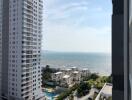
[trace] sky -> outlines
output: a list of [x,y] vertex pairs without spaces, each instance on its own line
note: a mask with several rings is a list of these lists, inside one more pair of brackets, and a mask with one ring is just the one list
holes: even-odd
[[111,21],[112,9],[112,5],[111,0],[44,0],[44,4],[43,21],[43,35],[42,46],[42,50],[58,51],[65,52],[99,52],[110,53],[111,51]]

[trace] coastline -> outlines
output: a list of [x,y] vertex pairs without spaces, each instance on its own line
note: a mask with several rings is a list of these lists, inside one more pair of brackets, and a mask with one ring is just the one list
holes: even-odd
[[51,68],[63,68],[65,66],[67,68],[69,68],[73,66],[79,68],[88,68],[91,72],[95,72],[100,74],[101,75],[110,75],[111,73],[111,55],[107,53],[80,53],[64,52],[46,52],[44,53],[43,51],[41,59],[41,63],[42,67],[45,67],[46,65],[50,65]]
[[[79,67],[75,66],[80,70],[83,68],[87,68],[91,73],[98,73],[98,75],[103,76],[110,76],[111,75],[111,71],[107,72],[105,72],[97,70],[92,70],[86,67]],[[60,67],[54,66],[56,65],[49,64],[50,68],[57,69],[64,69],[62,68],[67,69],[72,67],[70,66],[64,67],[64,65]],[[42,68],[44,68],[46,65],[43,64]]]

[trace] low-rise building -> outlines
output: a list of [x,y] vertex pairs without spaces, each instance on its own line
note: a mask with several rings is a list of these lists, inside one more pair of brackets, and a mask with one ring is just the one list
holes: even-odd
[[74,67],[66,69],[60,69],[60,72],[54,73],[52,75],[52,80],[55,81],[62,86],[67,86],[68,84],[68,87],[76,83],[78,83],[82,80],[82,76],[86,76],[90,75],[90,71],[87,69],[79,70],[78,68]]
[[67,69],[63,70],[64,74],[67,75],[71,75],[72,73],[72,69],[68,68],[70,69]]
[[106,100],[111,97],[112,97],[112,84],[108,83],[105,83],[105,84],[97,96],[95,100],[101,100],[99,99],[103,100]]
[[82,74],[80,75],[83,77],[89,76],[90,75],[90,71],[86,68],[83,68],[81,71]]
[[62,79],[61,84],[63,86],[69,87],[72,83],[73,78],[69,75],[64,75]]
[[63,73],[61,72],[55,72],[57,73],[53,73],[52,76],[52,80],[56,81],[57,82],[61,80],[63,76]]
[[78,82],[76,83],[80,82],[81,78],[81,73],[79,71],[75,71],[72,73],[73,81],[74,83]]

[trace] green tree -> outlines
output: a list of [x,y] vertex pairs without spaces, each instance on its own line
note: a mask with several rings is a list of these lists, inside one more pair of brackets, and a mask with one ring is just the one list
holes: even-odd
[[90,84],[85,82],[81,82],[78,88],[77,89],[77,93],[80,98],[81,96],[85,95],[86,91],[89,91],[91,89],[91,85]]
[[62,100],[66,98],[67,97],[72,94],[72,92],[76,90],[78,88],[78,84],[76,84],[64,92],[60,94],[57,98],[57,100]]
[[100,77],[95,73],[94,73],[90,75],[90,79],[96,80],[96,79]]
[[47,81],[51,80],[51,76],[52,70],[49,65],[46,65],[46,67],[42,69],[42,85],[44,85],[44,82]]
[[112,83],[112,76],[108,76],[107,81],[106,79],[107,83]]
[[47,72],[53,73],[52,72],[52,70],[49,65],[46,65],[45,70]]
[[112,100],[112,97],[109,97],[108,100]]

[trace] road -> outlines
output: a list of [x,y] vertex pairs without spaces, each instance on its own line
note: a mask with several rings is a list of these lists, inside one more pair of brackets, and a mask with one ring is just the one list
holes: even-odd
[[88,94],[85,96],[81,98],[76,98],[78,97],[74,96],[74,100],[88,100],[89,97],[93,96],[95,91],[98,91],[96,90],[93,88],[92,88],[89,93],[90,94]]

